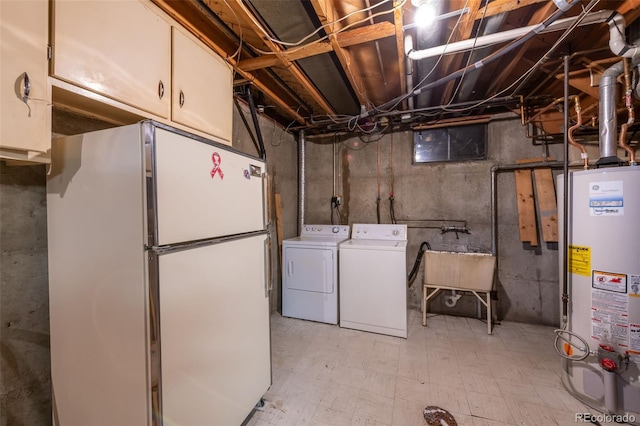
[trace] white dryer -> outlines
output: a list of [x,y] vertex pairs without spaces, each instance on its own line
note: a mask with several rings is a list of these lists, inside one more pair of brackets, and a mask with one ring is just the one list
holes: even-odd
[[300,236],[283,241],[282,302],[282,312],[283,316],[303,319],[332,324],[338,324],[338,245],[349,238],[349,225],[303,225]]
[[407,225],[391,224],[353,224],[351,239],[340,244],[340,327],[348,328],[407,338],[407,278],[406,263]]

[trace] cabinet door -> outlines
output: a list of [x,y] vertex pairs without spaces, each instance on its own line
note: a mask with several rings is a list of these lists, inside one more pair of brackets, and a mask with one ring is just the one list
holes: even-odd
[[169,100],[171,71],[170,59],[171,25],[152,5],[144,1],[72,0],[55,0],[54,4],[53,75],[58,78],[164,118],[169,118],[170,104]]
[[[48,1],[1,0],[0,5],[0,18],[1,26],[0,49],[0,111],[2,122],[0,129],[0,157],[4,158],[31,157],[37,153],[45,153],[50,149],[51,129],[51,115],[50,92],[48,81],[48,64],[47,55],[48,33]],[[15,156],[6,154],[12,150],[17,151]]]
[[216,54],[197,41],[192,39],[180,29],[173,27],[173,69],[172,120],[176,122],[218,137],[230,143],[232,134],[233,93],[232,74],[230,66]]

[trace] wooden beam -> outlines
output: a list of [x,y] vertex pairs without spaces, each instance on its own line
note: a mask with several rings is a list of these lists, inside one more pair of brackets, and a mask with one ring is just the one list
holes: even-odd
[[[501,13],[510,12],[521,8],[530,6],[537,3],[547,2],[549,0],[520,0],[516,1],[512,0],[494,0],[488,4],[485,8],[482,8],[477,11],[476,20],[484,14],[485,19],[487,17],[496,15]],[[483,11],[486,7],[486,13]]]
[[558,242],[558,223],[556,195],[554,185],[552,172],[550,168],[534,169],[534,175],[536,191],[536,198],[540,220],[542,234],[544,242]]
[[538,242],[535,209],[531,170],[530,169],[514,170],[516,189],[520,240],[523,242],[528,242],[533,246],[537,246]]
[[[308,44],[299,48],[295,48],[284,51],[278,56],[274,55],[264,55],[254,58],[240,61],[238,65],[243,70],[248,71],[275,66],[281,64],[281,59],[292,61],[314,56],[332,51],[333,49],[330,41],[322,41]],[[397,33],[393,23],[383,22],[351,30],[346,31],[336,34],[337,42],[340,47],[344,48],[393,36]]]
[[319,42],[306,46],[301,49],[295,49],[290,52],[286,51],[278,56],[274,55],[268,55],[264,54],[258,57],[244,60],[242,60],[238,63],[238,67],[246,71],[250,71],[282,65],[282,58],[289,62],[330,52],[334,49],[329,42]]
[[[469,0],[467,7],[469,8],[470,12],[464,15],[461,19],[456,29],[450,38],[452,42],[469,39],[471,35],[478,10],[482,3],[482,0]],[[441,65],[441,69],[446,70],[442,75],[447,75],[459,69],[462,65],[464,55],[447,55],[442,58]],[[451,97],[454,88],[457,83],[457,79],[448,82],[441,98],[441,105],[445,105],[452,101]]]
[[283,49],[275,42],[269,40],[270,34],[266,31],[258,20],[244,4],[241,0],[234,0],[225,2],[239,19],[245,20],[252,30],[258,34],[263,36],[263,40],[268,47],[281,62],[283,66],[287,68],[294,78],[304,89],[309,95],[322,109],[327,115],[335,115],[336,112],[314,85],[296,64],[288,60],[283,54]]
[[336,55],[358,99],[358,102],[362,105],[368,106],[369,103],[364,84],[361,77],[361,73],[357,64],[350,55],[348,51],[340,46],[335,33],[339,31],[341,27],[341,23],[335,23],[336,20],[340,18],[333,5],[332,0],[311,0],[311,3],[321,24],[325,26],[325,30],[329,35],[329,39]]
[[[403,96],[408,90],[406,83],[406,71],[404,47],[403,15],[403,11],[401,7],[401,1],[396,0],[394,3],[394,28],[396,40],[396,44],[398,67],[398,71],[400,82],[400,92]],[[407,100],[402,103],[403,110],[407,108]]]
[[[524,43],[513,56],[509,56],[508,61],[500,73],[497,78],[493,79],[488,89],[485,93],[491,95],[501,84],[504,88],[507,84],[511,84],[509,77],[514,69],[521,61],[528,49],[528,43]],[[549,2],[549,3],[536,11],[531,18],[528,25],[534,25],[544,21],[544,19],[551,14],[556,7],[553,2]],[[501,64],[507,61],[500,61]]]
[[397,26],[387,21],[368,25],[367,26],[341,32],[335,35],[338,45],[343,48],[349,47],[355,45],[378,40],[396,35],[397,35]]

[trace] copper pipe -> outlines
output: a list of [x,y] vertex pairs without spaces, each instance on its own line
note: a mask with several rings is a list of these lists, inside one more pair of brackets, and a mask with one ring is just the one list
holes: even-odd
[[625,105],[628,111],[628,119],[626,123],[622,124],[619,140],[619,146],[623,148],[630,156],[629,165],[633,166],[637,165],[635,158],[635,150],[630,147],[626,142],[627,128],[634,123],[634,110],[631,98],[632,91],[631,88],[631,81],[629,63],[629,59],[623,57],[625,90]]
[[588,169],[588,155],[586,150],[584,146],[576,141],[573,137],[573,132],[577,129],[582,126],[582,114],[579,99],[576,95],[575,100],[575,109],[577,116],[577,121],[575,125],[569,128],[568,133],[569,143],[573,146],[577,147],[581,152],[581,157],[584,163],[583,169],[586,170]]

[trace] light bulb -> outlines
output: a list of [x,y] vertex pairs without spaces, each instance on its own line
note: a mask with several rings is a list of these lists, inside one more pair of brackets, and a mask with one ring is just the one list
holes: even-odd
[[431,24],[435,19],[436,14],[434,8],[430,5],[425,2],[421,2],[418,7],[414,16],[414,21],[417,25],[421,27],[425,27]]

